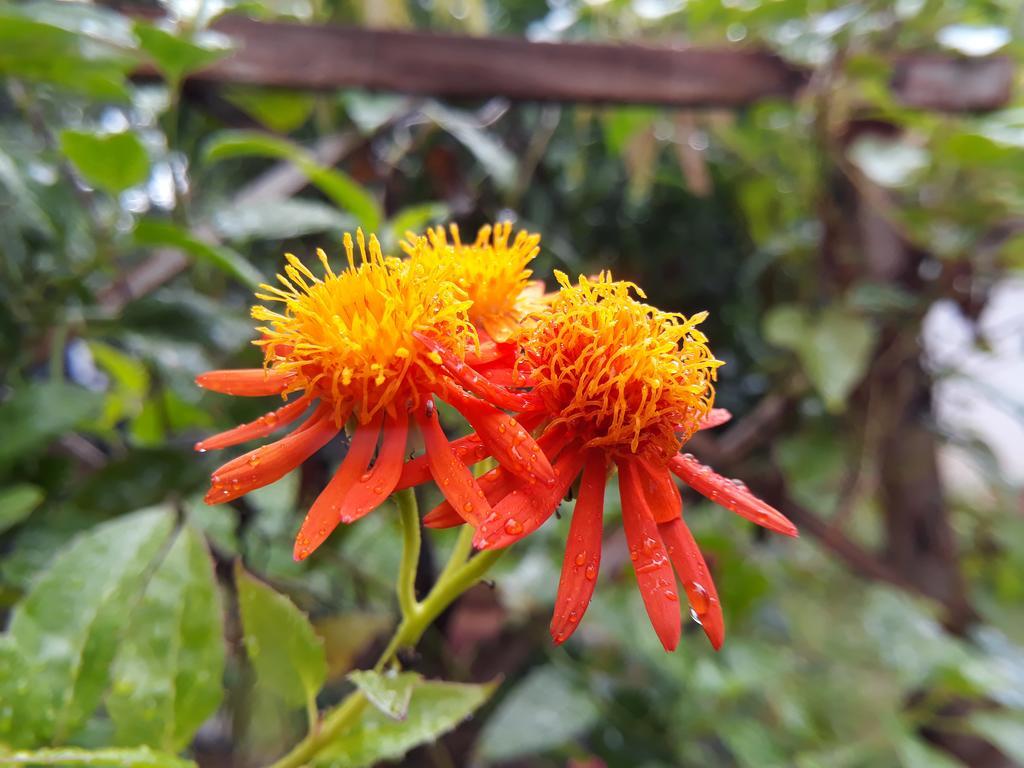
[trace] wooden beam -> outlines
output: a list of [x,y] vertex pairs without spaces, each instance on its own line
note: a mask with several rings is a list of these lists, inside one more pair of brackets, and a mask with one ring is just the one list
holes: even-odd
[[[424,32],[383,30],[337,26],[310,26],[258,21],[230,15],[217,21],[214,28],[234,39],[238,51],[194,76],[192,80],[309,89],[363,88],[455,98],[484,98],[499,96],[517,100],[660,105],[684,108],[715,107],[734,108],[767,98],[792,98],[808,80],[808,74],[771,53],[737,49],[655,47],[633,44],[539,43],[514,38],[472,37]],[[898,98],[907,105],[942,111],[994,110],[1010,101],[1014,71],[1012,61],[1005,57],[970,59],[937,55],[901,57],[894,62],[893,86]]]

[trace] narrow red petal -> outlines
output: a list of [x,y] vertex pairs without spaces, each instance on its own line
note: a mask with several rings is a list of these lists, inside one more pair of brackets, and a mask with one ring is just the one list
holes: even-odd
[[337,434],[339,430],[331,415],[331,408],[321,404],[297,430],[277,441],[249,452],[229,462],[213,473],[211,480],[211,487],[205,498],[207,504],[225,503],[256,489],[274,482],[302,463]]
[[[452,450],[464,465],[471,466],[491,456],[490,449],[482,443],[480,437],[474,433],[448,443]],[[402,473],[394,490],[402,490],[406,488],[425,483],[431,480],[430,467],[425,453],[406,462],[402,469]],[[543,417],[541,414],[532,413],[518,416],[517,420],[526,430],[532,430],[538,425]]]
[[605,456],[600,451],[590,451],[586,457],[578,496],[573,513],[553,615],[549,629],[555,644],[561,644],[573,634],[589,605],[595,587],[601,561],[602,526],[607,466]]
[[732,418],[731,412],[726,409],[720,408],[713,408],[700,423],[698,429],[702,430],[715,428],[729,422]]
[[379,411],[370,422],[358,426],[354,433],[346,456],[328,484],[313,503],[302,524],[295,540],[293,555],[296,561],[303,560],[319,547],[342,520],[340,514],[342,503],[358,479],[366,472],[377,446],[384,411]]
[[[449,442],[450,449],[464,465],[471,466],[487,458],[490,454],[489,449],[483,445],[478,435],[471,434]],[[403,467],[398,481],[394,490],[401,490],[428,482],[432,479],[427,453],[424,453],[406,462]]]
[[294,421],[305,412],[309,405],[310,395],[303,395],[294,401],[253,421],[212,436],[195,444],[195,450],[203,452],[225,448],[254,439],[265,437],[280,428],[286,426]]
[[752,494],[742,483],[725,478],[699,462],[691,454],[679,454],[669,461],[669,469],[695,490],[712,501],[761,526],[785,535],[796,537],[798,533],[796,526],[781,513]]
[[497,462],[514,474],[527,480],[552,485],[555,481],[553,469],[548,459],[528,431],[516,420],[483,400],[470,396],[458,387],[447,387],[444,398],[465,417]]
[[681,621],[679,599],[671,563],[645,498],[634,462],[627,460],[617,460],[619,477],[623,524],[640,592],[653,627],[665,649],[672,652],[678,644],[681,633]]
[[497,407],[515,411],[528,411],[535,401],[527,395],[510,392],[492,383],[474,370],[471,366],[455,357],[442,345],[419,332],[413,332],[414,337],[431,351],[439,356],[446,371],[459,383],[471,392],[486,400]]
[[380,451],[371,470],[361,476],[359,480],[345,497],[339,511],[340,522],[349,523],[362,517],[383,503],[393,491],[401,472],[407,442],[409,421],[407,411],[403,408],[399,408],[395,416],[386,416],[383,427],[383,437]]
[[673,565],[686,593],[695,618],[702,627],[713,647],[717,650],[723,645],[725,631],[722,609],[713,580],[704,558],[685,521],[681,517],[673,521],[659,524],[659,530]]
[[449,502],[443,501],[427,514],[423,519],[423,523],[425,527],[436,530],[445,529],[456,527],[466,524],[466,520],[456,512]]
[[466,362],[475,367],[479,365],[489,365],[503,362],[510,366],[515,361],[517,347],[514,343],[506,342],[497,342],[492,339],[481,338],[478,350],[467,350],[466,357]]
[[204,373],[196,377],[197,386],[219,393],[240,396],[263,396],[283,393],[297,376],[293,371],[281,371],[270,369],[239,369],[237,370],[215,370]]
[[638,457],[634,462],[638,476],[654,520],[658,523],[666,522],[679,518],[682,512],[682,499],[673,477],[664,464],[659,464],[649,460]]
[[426,407],[417,409],[415,418],[424,439],[427,458],[432,476],[445,497],[466,521],[476,525],[491,513],[491,508],[485,497],[484,493],[470,471],[453,451],[439,423],[435,407],[432,401],[428,401]]
[[572,483],[580,473],[584,459],[583,452],[577,446],[563,451],[554,464],[555,484],[550,486],[520,481],[515,489],[494,506],[494,511],[479,524],[473,543],[477,549],[499,549],[508,546],[535,531],[553,514]]

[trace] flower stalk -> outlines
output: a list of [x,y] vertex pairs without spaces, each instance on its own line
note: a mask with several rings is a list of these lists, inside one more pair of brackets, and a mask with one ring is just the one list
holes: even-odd
[[[503,550],[486,551],[470,557],[473,529],[467,525],[462,530],[449,558],[433,588],[423,601],[417,601],[415,595],[415,578],[421,547],[420,521],[415,495],[411,488],[394,494],[398,505],[403,537],[403,550],[396,588],[402,619],[373,669],[378,672],[395,663],[397,654],[402,648],[415,646],[436,618],[462,594],[481,580],[501,555]],[[309,763],[323,749],[354,725],[362,715],[368,702],[362,692],[356,689],[326,714],[291,751],[272,764],[269,768],[299,768]]]

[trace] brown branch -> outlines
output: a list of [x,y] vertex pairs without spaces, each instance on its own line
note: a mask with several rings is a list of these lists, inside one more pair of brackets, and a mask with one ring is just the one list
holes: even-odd
[[[228,16],[217,21],[214,28],[232,37],[238,47],[234,53],[192,76],[191,80],[309,89],[367,88],[440,97],[487,98],[502,96],[518,100],[663,105],[673,107],[739,107],[767,98],[796,96],[810,76],[770,52],[733,48],[659,47],[636,44],[542,43],[512,38],[482,37],[337,26],[303,26]],[[1015,68],[1009,57],[967,58],[928,54],[900,56],[894,63],[892,86],[897,99],[907,105],[942,111],[994,110],[1010,102]],[[153,69],[139,71],[140,75],[153,76]]]

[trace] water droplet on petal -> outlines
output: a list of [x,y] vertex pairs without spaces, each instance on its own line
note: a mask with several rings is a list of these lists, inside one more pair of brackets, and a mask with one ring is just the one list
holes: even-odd
[[507,535],[514,536],[520,534],[524,528],[521,523],[513,518],[511,518],[505,522],[504,529]]
[[575,564],[578,566],[583,566],[586,560],[586,556],[585,552],[580,552],[582,553],[577,554],[575,558]]

